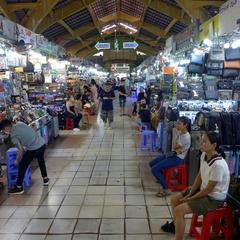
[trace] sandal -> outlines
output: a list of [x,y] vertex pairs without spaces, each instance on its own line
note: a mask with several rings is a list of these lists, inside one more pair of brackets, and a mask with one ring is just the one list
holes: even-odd
[[166,197],[171,195],[171,193],[169,192],[158,192],[156,195],[156,196],[161,198]]

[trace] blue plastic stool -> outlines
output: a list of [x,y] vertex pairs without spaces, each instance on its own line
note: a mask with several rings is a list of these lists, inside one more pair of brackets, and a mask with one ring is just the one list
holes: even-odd
[[149,136],[150,142],[150,151],[153,152],[154,150],[154,148],[156,144],[156,135],[154,131],[149,130],[145,130],[141,132],[141,148],[142,150],[147,147],[147,140]]
[[[11,148],[6,152],[7,166],[7,172],[8,184],[8,188],[10,188],[16,184],[18,173],[18,168],[15,164],[14,162],[15,162],[17,154],[17,148]],[[31,179],[30,166],[29,166],[26,171],[24,176],[23,185],[25,187],[29,187],[30,185]]]

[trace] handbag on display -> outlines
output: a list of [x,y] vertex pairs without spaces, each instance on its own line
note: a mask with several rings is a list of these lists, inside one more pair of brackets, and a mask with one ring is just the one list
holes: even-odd
[[232,69],[240,69],[240,60],[236,61],[225,61],[224,64],[224,68],[229,69],[229,68]]
[[228,61],[240,60],[240,48],[234,48],[236,49],[229,48],[227,49],[225,49],[225,60]]
[[232,90],[220,90],[219,93],[219,100],[232,100]]
[[188,73],[193,74],[202,74],[203,72],[203,66],[202,65],[192,64],[192,63],[188,65]]
[[225,59],[225,52],[223,48],[212,48],[209,53],[209,60],[212,61],[224,61]]
[[233,86],[233,81],[231,80],[222,80],[218,81],[218,89],[223,90],[232,90]]
[[224,67],[224,62],[222,61],[208,61],[207,64],[207,69],[216,69],[217,70],[225,68]]
[[205,93],[205,99],[208,100],[218,100],[218,91],[216,90],[206,90]]
[[230,69],[224,69],[223,72],[223,77],[228,78],[229,78],[232,77],[230,78],[238,77],[240,72],[239,71],[238,69],[232,69],[228,68]]
[[207,73],[208,75],[217,76],[222,76],[223,72],[223,69],[207,69]]
[[192,64],[203,65],[204,63],[204,56],[199,54],[195,54],[193,53],[191,54],[190,63]]
[[205,80],[204,83],[204,90],[213,91],[217,90],[217,80]]

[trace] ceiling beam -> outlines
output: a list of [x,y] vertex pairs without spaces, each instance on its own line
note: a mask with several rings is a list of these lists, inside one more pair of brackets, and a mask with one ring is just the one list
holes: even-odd
[[[155,10],[171,17],[176,19],[181,22],[187,25],[191,24],[191,20],[188,15],[182,14],[182,10],[177,7],[170,4],[162,1],[163,0],[152,0],[150,4],[149,3],[149,7]],[[140,0],[142,1],[146,4],[148,4],[148,0]],[[190,1],[188,0],[187,0],[188,2]]]
[[[62,20],[80,11],[86,7],[82,1],[83,0],[73,0],[73,1],[64,6],[57,9],[52,12],[50,16],[50,14],[46,16],[42,22],[39,25],[36,30],[39,33],[41,33],[49,27],[58,21]],[[85,4],[89,5],[90,4],[94,2],[96,0],[85,0]]]
[[142,29],[143,28],[152,33],[158,36],[159,37],[164,37],[165,35],[165,34],[164,30],[160,28],[156,25],[151,24],[147,23],[145,23],[142,25]]
[[84,46],[84,42],[80,36],[75,36],[75,34],[72,28],[71,28],[62,20],[58,21],[58,23],[62,25],[71,35],[73,37],[76,39],[78,39]]
[[41,2],[32,2],[30,3],[12,3],[7,5],[7,8],[9,12],[13,12],[20,9],[34,9],[40,7],[41,7]]
[[192,7],[195,8],[200,8],[206,6],[212,6],[221,7],[223,3],[227,2],[224,0],[217,0],[213,1],[209,0],[202,1],[198,0],[199,1],[193,1],[192,3]]
[[13,21],[17,20],[16,19],[15,15],[9,11],[8,6],[8,5],[5,0],[0,0],[0,11],[4,16]]
[[49,13],[52,9],[58,2],[58,0],[41,0],[38,2],[42,5],[38,7],[39,8],[33,10],[30,15],[25,18],[25,20],[23,23],[24,26],[29,29],[33,31],[35,31],[39,25],[43,20]]
[[75,30],[72,30],[72,32],[70,36],[69,33],[64,34],[60,36],[59,35],[60,41],[57,43],[61,45],[62,45],[67,42],[65,41],[70,41],[75,39],[86,33],[91,30],[95,29],[95,25],[91,23],[87,24],[86,24]]
[[192,0],[176,0],[176,1],[181,8],[192,18],[195,19],[200,20],[201,23],[207,20],[210,17],[205,13],[204,12],[201,8],[194,8],[193,5],[194,1]]

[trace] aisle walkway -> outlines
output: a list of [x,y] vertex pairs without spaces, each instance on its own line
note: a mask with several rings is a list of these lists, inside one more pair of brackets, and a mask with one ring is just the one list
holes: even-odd
[[148,151],[141,152],[138,146],[139,133],[134,128],[131,120],[127,117],[116,116],[114,130],[110,131],[104,131],[100,119],[90,130],[82,131],[78,134],[63,133],[48,149],[47,158],[47,165],[52,184],[48,187],[43,187],[38,168],[34,173],[31,187],[24,195],[8,197],[6,193],[0,195],[0,240],[7,240],[72,240],[160,240],[173,239],[173,235],[166,235],[160,229],[160,225],[171,217],[170,209],[167,203],[170,199],[160,199],[154,196],[159,188],[151,176],[148,166],[148,161],[153,158]]

